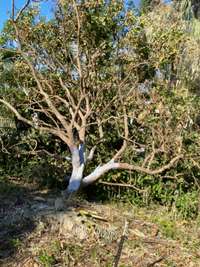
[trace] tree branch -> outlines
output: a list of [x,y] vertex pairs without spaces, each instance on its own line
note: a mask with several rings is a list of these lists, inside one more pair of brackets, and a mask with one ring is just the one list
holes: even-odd
[[13,22],[17,22],[17,21],[24,11],[29,5],[31,1],[32,0],[27,0],[23,7],[21,8],[16,16],[16,19],[15,16],[15,0],[12,0],[12,18]]
[[169,163],[157,169],[152,170],[147,168],[142,167],[137,165],[134,165],[126,163],[118,163],[113,161],[115,160],[112,160],[105,164],[101,166],[99,166],[90,174],[84,178],[83,178],[82,182],[83,186],[87,186],[87,185],[92,183],[99,179],[100,177],[106,173],[111,170],[117,170],[115,169],[124,170],[135,171],[148,174],[150,175],[154,175],[159,174],[172,167],[173,167],[174,164],[183,157],[183,155],[179,155],[175,157],[169,162]]
[[66,144],[71,145],[71,143],[69,139],[66,136],[60,129],[56,129],[42,126],[36,126],[34,121],[29,120],[22,116],[10,103],[3,99],[0,99],[0,103],[1,103],[7,106],[14,114],[17,118],[17,119],[22,121],[34,128],[38,130],[50,133],[61,138]]

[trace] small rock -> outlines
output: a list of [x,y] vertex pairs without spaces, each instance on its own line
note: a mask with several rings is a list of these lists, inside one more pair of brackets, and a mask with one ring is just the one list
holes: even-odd
[[59,199],[58,197],[55,201],[55,205],[54,203],[55,209],[56,211],[60,211],[64,210],[65,206],[64,200],[61,196]]

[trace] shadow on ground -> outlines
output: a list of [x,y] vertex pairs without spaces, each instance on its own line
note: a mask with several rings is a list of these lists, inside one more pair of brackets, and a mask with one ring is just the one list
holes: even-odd
[[0,264],[15,255],[16,251],[21,243],[35,228],[37,224],[37,218],[43,211],[52,210],[54,209],[54,200],[48,198],[49,192],[45,191],[44,192],[38,191],[34,188],[29,185],[22,185],[20,181],[16,180],[14,181],[4,181],[0,182]]
[[[199,220],[188,222],[174,216],[173,212],[169,212],[168,207],[161,207],[157,206],[141,208],[123,203],[106,203],[89,202],[77,195],[73,198],[65,199],[59,197],[60,193],[47,190],[39,190],[31,185],[26,185],[19,181],[13,181],[7,182],[0,182],[0,266],[5,267],[27,267],[60,266],[82,267],[89,266],[94,267],[105,266],[121,266],[134,267],[155,266],[160,267],[175,266],[180,267],[185,266],[196,267],[200,266],[199,243]],[[60,208],[60,204],[65,206]]]
[[[52,217],[57,219],[57,217],[65,215],[69,216],[73,215],[69,211],[73,207],[77,207],[81,205],[76,201],[71,201],[63,202],[60,192],[61,192],[61,187],[55,190],[49,189],[38,189],[41,188],[38,184],[26,183],[21,179],[13,176],[10,180],[0,181],[0,265],[8,261],[12,258],[14,258],[17,253],[21,243],[24,243],[36,229],[41,219]],[[85,192],[85,194],[82,193],[87,200],[96,202],[99,200],[91,198],[91,193]],[[61,211],[64,211],[63,215]]]

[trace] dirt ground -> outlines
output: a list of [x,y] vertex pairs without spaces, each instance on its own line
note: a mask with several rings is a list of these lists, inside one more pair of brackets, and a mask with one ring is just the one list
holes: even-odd
[[75,196],[68,200],[63,200],[57,193],[46,190],[40,191],[29,185],[22,185],[21,182],[16,180],[5,184],[0,182],[0,266],[25,267],[37,267],[42,266],[47,267],[54,266],[107,267],[111,266],[132,267],[168,267],[200,267],[200,218],[193,221],[182,221],[173,210],[169,211],[164,207],[138,208],[130,204],[120,203],[98,203],[85,201],[83,197]]

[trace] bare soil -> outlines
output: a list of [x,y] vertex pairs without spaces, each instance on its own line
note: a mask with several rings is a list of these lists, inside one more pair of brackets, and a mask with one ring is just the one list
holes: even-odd
[[177,214],[164,207],[138,208],[134,206],[123,203],[102,203],[88,202],[79,196],[75,196],[69,200],[65,200],[57,193],[46,190],[41,191],[30,185],[22,185],[19,180],[8,183],[0,183],[0,266],[24,267],[77,266],[93,267],[100,266],[107,267],[111,266],[132,267],[162,267],[166,266],[175,267],[200,267],[200,220],[190,221],[184,221],[177,217]]

